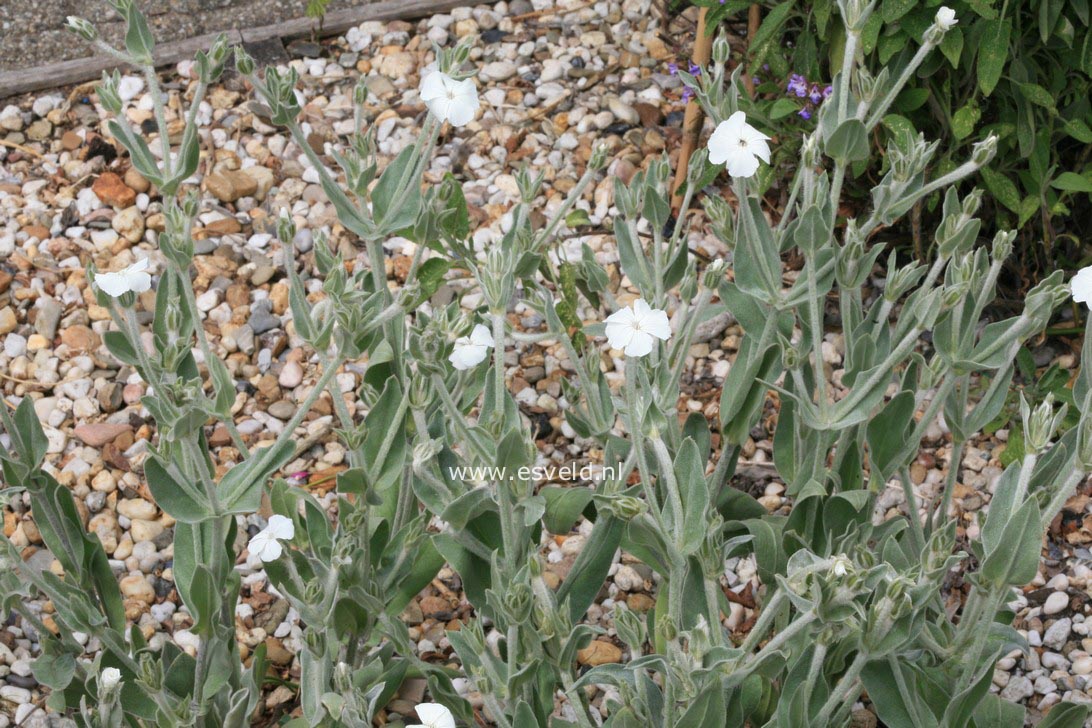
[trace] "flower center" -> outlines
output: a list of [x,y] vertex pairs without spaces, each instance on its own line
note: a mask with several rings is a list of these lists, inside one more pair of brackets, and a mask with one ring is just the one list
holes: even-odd
[[747,147],[747,143],[746,139],[742,138],[740,138],[738,144],[741,148],[745,148]]

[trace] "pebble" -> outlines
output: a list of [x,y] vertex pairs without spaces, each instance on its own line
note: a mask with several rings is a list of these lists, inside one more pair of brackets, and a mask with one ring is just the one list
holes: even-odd
[[1064,592],[1056,591],[1049,595],[1042,607],[1043,614],[1050,615],[1058,613],[1066,609],[1069,604],[1069,596]]
[[1072,626],[1072,621],[1068,618],[1064,618],[1056,621],[1046,629],[1042,640],[1044,645],[1059,650],[1064,646],[1070,634]]

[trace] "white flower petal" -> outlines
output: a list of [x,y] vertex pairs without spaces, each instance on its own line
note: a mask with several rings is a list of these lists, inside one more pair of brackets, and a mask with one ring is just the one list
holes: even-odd
[[654,339],[647,331],[639,330],[634,332],[629,345],[624,348],[624,352],[627,356],[636,357],[642,357],[650,353],[654,345]]
[[446,89],[444,83],[445,74],[437,73],[434,68],[433,71],[422,75],[422,80],[419,89],[419,95],[425,102],[441,97],[446,97]]
[[471,343],[479,346],[494,347],[494,340],[488,327],[482,324],[477,324],[471,333],[469,339]]
[[472,368],[482,362],[488,356],[488,348],[494,344],[490,335],[487,344],[473,341],[474,334],[478,334],[479,341],[482,337],[477,328],[485,329],[487,336],[489,331],[479,324],[470,337],[459,337],[456,341],[449,360],[457,370],[464,370]]
[[1092,309],[1092,265],[1081,269],[1071,280],[1070,285],[1073,298],[1075,302],[1089,304],[1090,309]]
[[719,124],[711,135],[707,144],[709,151],[709,159],[712,164],[724,164],[732,148],[730,143],[731,135],[729,127],[729,122],[725,121]]
[[653,310],[647,318],[642,321],[642,330],[662,340],[668,340],[671,335],[671,331],[669,321],[665,311],[659,310]]
[[624,351],[631,343],[636,332],[635,327],[629,324],[613,323],[608,321],[606,328],[606,337],[611,348]]
[[421,703],[415,709],[418,716],[424,723],[424,728],[456,728],[455,720],[450,710],[441,704],[433,703]]
[[728,174],[732,177],[748,178],[754,175],[758,168],[759,164],[758,157],[744,150],[740,149],[731,154],[727,161],[727,168]]
[[101,273],[95,275],[94,283],[102,291],[113,297],[119,297],[129,291],[127,277],[120,272],[113,273]]
[[121,674],[119,669],[114,667],[108,667],[102,670],[100,677],[100,684],[102,688],[109,689],[115,688],[121,681]]
[[275,538],[278,539],[291,540],[294,536],[294,524],[292,519],[279,514],[271,516],[266,530]]

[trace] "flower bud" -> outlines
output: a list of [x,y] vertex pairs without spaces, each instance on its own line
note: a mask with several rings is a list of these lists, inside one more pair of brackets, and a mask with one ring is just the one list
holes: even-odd
[[164,675],[162,663],[147,652],[141,652],[139,660],[139,681],[145,684],[153,691],[157,691],[162,688],[164,680]]
[[116,70],[110,76],[104,70],[100,84],[96,87],[100,102],[107,111],[114,115],[120,115],[123,107],[119,92],[120,79],[120,75]]
[[76,34],[86,41],[93,42],[99,38],[96,28],[90,22],[83,18],[76,16],[67,16],[65,28]]
[[660,637],[669,642],[675,640],[678,635],[678,629],[671,615],[665,615],[657,620],[656,629]]
[[998,136],[992,132],[985,140],[977,143],[973,146],[972,153],[972,162],[979,167],[984,166],[990,162],[996,154],[998,141]]
[[722,259],[717,259],[710,263],[706,268],[703,278],[703,284],[707,289],[716,290],[721,282],[723,282],[725,274],[729,267],[728,262]]
[[1022,394],[1020,406],[1024,429],[1026,451],[1036,453],[1044,451],[1063,420],[1067,410],[1067,405],[1063,403],[1062,407],[1055,414],[1053,394],[1048,394],[1044,401],[1033,410]]
[[286,245],[292,245],[295,238],[297,230],[294,220],[286,209],[282,209],[280,216],[277,223],[277,234],[279,239]]
[[596,144],[588,163],[588,169],[599,170],[605,167],[609,157],[609,149],[605,143]]
[[992,242],[991,255],[994,261],[999,262],[1006,260],[1011,254],[1016,235],[1016,231],[1009,231],[1001,230],[996,233]]
[[420,472],[427,469],[429,465],[443,449],[443,441],[438,439],[427,439],[420,442],[416,443],[413,448],[412,464],[415,472]]
[[235,46],[235,63],[236,69],[241,76],[249,76],[253,74],[255,69],[255,60],[244,50],[242,46]]
[[967,218],[971,218],[975,216],[980,206],[983,196],[983,190],[976,188],[962,199],[962,214]]
[[713,42],[711,55],[714,63],[719,66],[723,66],[729,61],[731,53],[730,43],[724,34],[721,32]]
[[614,624],[618,635],[627,646],[635,653],[639,651],[645,640],[645,625],[639,616],[622,602],[617,602],[614,608]]
[[360,78],[353,88],[353,101],[355,105],[360,106],[364,105],[367,100],[369,91],[366,81],[368,77],[362,76]]

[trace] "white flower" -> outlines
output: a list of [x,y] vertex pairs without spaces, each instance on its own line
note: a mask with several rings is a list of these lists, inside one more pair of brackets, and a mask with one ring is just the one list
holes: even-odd
[[836,577],[845,577],[852,567],[852,562],[844,556],[840,555],[834,558],[831,567],[831,571]]
[[473,120],[479,107],[478,93],[476,87],[471,79],[457,81],[439,70],[424,75],[421,81],[419,92],[421,98],[426,104],[429,110],[442,122],[447,121],[456,127],[461,127]]
[[449,356],[449,360],[457,370],[467,370],[477,365],[486,358],[488,349],[494,346],[494,341],[489,329],[481,324],[477,324],[469,336],[460,337],[455,341],[453,353]]
[[667,316],[663,310],[653,309],[642,299],[637,299],[632,306],[620,309],[606,319],[606,335],[612,348],[623,350],[627,356],[642,357],[651,352],[654,345],[654,337],[665,341],[671,337],[671,331]]
[[450,710],[441,704],[433,703],[423,703],[416,706],[416,712],[419,719],[424,722],[420,724],[408,725],[407,728],[456,728],[455,720]]
[[770,138],[745,122],[746,117],[743,111],[737,111],[726,120],[718,125],[708,141],[709,159],[713,164],[726,164],[729,175],[733,177],[750,177],[758,170],[758,159],[770,164],[770,150],[767,142]]
[[146,257],[119,271],[106,273],[97,273],[94,278],[94,284],[101,290],[111,296],[116,298],[128,292],[140,293],[149,290],[151,286],[151,276],[147,271],[149,267],[149,261]]
[[935,23],[941,30],[946,31],[951,30],[958,22],[955,11],[947,6],[941,6],[938,10],[935,16]]
[[256,555],[262,562],[270,562],[280,557],[282,553],[282,547],[278,540],[291,540],[294,535],[294,525],[292,519],[279,515],[273,515],[269,520],[267,527],[250,539],[248,546],[248,550],[252,555]]
[[118,86],[118,94],[122,101],[126,102],[130,101],[143,91],[144,87],[144,81],[140,77],[134,76],[123,76]]
[[107,667],[101,673],[99,682],[101,687],[106,690],[111,690],[117,687],[121,682],[121,674],[119,668]]
[[1073,298],[1075,302],[1088,304],[1089,308],[1092,309],[1092,265],[1081,269],[1070,281],[1070,285]]

